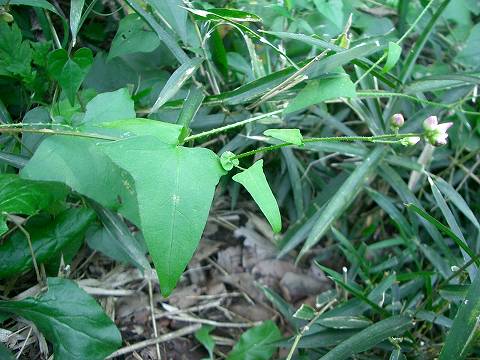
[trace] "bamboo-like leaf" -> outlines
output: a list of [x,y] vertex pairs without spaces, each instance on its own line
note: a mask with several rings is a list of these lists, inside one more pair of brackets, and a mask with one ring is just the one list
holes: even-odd
[[382,146],[376,148],[367,156],[362,164],[357,167],[354,171],[338,190],[323,210],[320,216],[316,222],[301,251],[299,258],[313,246],[316,244],[329,228],[332,223],[343,213],[354,200],[360,191],[370,175],[375,169],[383,158],[385,152]]
[[356,354],[373,348],[381,342],[393,336],[399,336],[413,326],[411,317],[404,315],[398,315],[380,321],[372,325],[344,341],[319,359],[324,360],[341,360],[350,358]]
[[461,304],[454,319],[453,324],[446,338],[445,343],[440,354],[440,360],[447,360],[454,359],[462,360],[468,355],[472,345],[477,338],[480,321],[480,277],[478,274],[471,284],[464,300]]

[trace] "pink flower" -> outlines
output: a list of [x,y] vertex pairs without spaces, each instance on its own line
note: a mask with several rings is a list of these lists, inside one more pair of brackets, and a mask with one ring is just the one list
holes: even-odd
[[431,116],[424,120],[423,126],[425,130],[425,136],[429,143],[436,146],[443,145],[447,143],[448,134],[447,131],[454,124],[451,122],[443,123],[439,124],[437,116]]
[[391,126],[394,128],[399,128],[403,126],[405,121],[403,115],[400,113],[396,113],[398,114],[394,114],[391,118]]

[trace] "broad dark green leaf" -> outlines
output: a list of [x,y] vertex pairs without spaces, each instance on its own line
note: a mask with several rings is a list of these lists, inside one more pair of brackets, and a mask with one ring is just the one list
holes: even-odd
[[139,224],[138,209],[135,196],[135,189],[132,178],[127,173],[119,168],[96,147],[100,140],[75,137],[55,136],[44,140],[28,163],[20,172],[21,177],[34,180],[54,181],[66,184],[73,190],[94,200],[106,207],[119,212],[135,224]]
[[166,144],[153,137],[138,137],[125,140],[103,144],[102,149],[118,166],[130,173],[134,181],[139,210],[141,226],[146,243],[155,265],[163,295],[170,294],[196,249],[206,223],[215,188],[221,176],[225,173],[217,156],[206,148],[188,148]]
[[6,214],[10,213],[14,214],[31,215],[35,214],[41,210],[46,209],[65,198],[67,194],[67,190],[63,185],[54,183],[25,180],[14,174],[0,174],[0,235],[7,230],[6,221]]
[[227,360],[266,360],[270,359],[276,350],[276,346],[271,344],[281,338],[281,334],[279,329],[270,319],[260,325],[248,330],[241,335],[240,339],[227,356]]
[[143,53],[149,53],[156,49],[160,44],[160,40],[157,35],[150,29],[146,29],[146,22],[136,14],[131,14],[121,19],[121,20],[116,34],[111,45],[107,60],[110,60],[116,57],[123,55],[140,52]]
[[303,137],[299,129],[269,129],[265,131],[264,130],[264,135],[280,140],[286,142],[299,146],[303,144]]
[[258,160],[249,168],[233,176],[232,179],[245,187],[268,220],[274,232],[280,232],[282,226],[280,213],[277,202],[266,179],[263,169],[263,160]]
[[93,56],[92,51],[88,48],[81,48],[76,51],[70,59],[69,55],[65,49],[59,49],[50,53],[48,57],[48,71],[51,77],[58,82],[65,93],[72,107],[75,103],[75,98],[77,93],[93,62]]
[[464,301],[462,302],[454,319],[453,324],[446,338],[445,343],[440,354],[440,360],[459,359],[459,360],[463,359],[467,356],[478,336],[478,327],[480,316],[480,276],[477,274],[470,286]]
[[10,26],[7,22],[1,21],[0,24],[0,76],[28,78],[31,73],[32,50],[27,40],[23,40],[22,33],[18,25],[14,23]]
[[321,358],[321,360],[339,360],[348,359],[357,354],[373,348],[381,342],[393,336],[399,336],[413,326],[411,317],[404,315],[398,315],[380,321],[372,325],[344,341]]
[[307,84],[305,88],[301,90],[299,94],[291,101],[285,111],[288,114],[305,108],[309,106],[319,104],[327,100],[335,99],[341,97],[349,98],[356,97],[356,93],[355,86],[346,73],[345,75],[332,78],[320,79],[313,80]]
[[362,164],[357,167],[349,177],[342,185],[328,203],[317,220],[304,245],[299,256],[301,256],[313,246],[316,244],[329,228],[332,223],[346,210],[360,192],[363,186],[368,180],[370,176],[380,163],[386,151],[381,145],[372,151],[365,159]]
[[[49,218],[33,218],[26,224],[25,229],[29,234],[33,250],[37,263],[47,263],[59,256],[66,247],[72,246],[78,248],[75,244],[79,244],[83,243],[83,236],[88,226],[94,219],[95,217],[93,210],[82,208],[65,210],[52,220]],[[5,278],[17,276],[32,268],[33,262],[31,253],[27,239],[22,231],[17,230],[9,239],[0,246],[0,278]]]
[[121,344],[121,335],[115,325],[95,300],[76,285],[73,281],[59,278],[47,278],[48,291],[34,298],[28,298],[17,301],[0,301],[0,311],[17,315],[33,322],[42,333],[48,341],[52,342],[56,360],[102,360],[118,348]]

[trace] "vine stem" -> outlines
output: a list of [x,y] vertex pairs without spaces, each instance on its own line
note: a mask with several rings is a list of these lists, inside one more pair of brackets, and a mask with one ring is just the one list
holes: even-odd
[[[304,143],[327,142],[355,142],[359,141],[363,142],[380,143],[390,143],[388,144],[397,143],[404,138],[415,137],[421,137],[423,134],[415,133],[407,133],[403,134],[390,134],[374,136],[358,136],[330,137],[326,137],[308,138],[303,140]],[[236,155],[235,159],[238,159],[254,155],[258,153],[268,152],[274,150],[288,146],[294,146],[294,144],[288,142],[284,142],[286,143],[277,144],[260,148]]]
[[238,127],[243,126],[249,123],[257,121],[268,117],[274,115],[278,114],[284,111],[283,109],[278,110],[267,113],[241,121],[221,127],[203,132],[193,135],[189,136],[184,139],[185,142],[213,135]]
[[86,133],[77,131],[59,130],[47,129],[48,128],[40,129],[30,129],[22,127],[10,127],[0,126],[0,133],[33,133],[51,135],[60,135],[80,137],[86,138],[90,138],[102,140],[114,141],[121,140],[120,138],[112,137],[104,135],[90,133]]

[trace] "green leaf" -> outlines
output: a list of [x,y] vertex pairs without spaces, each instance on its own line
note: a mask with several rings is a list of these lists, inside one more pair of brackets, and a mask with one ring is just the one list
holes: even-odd
[[36,7],[45,9],[55,13],[56,14],[60,16],[60,14],[57,10],[52,4],[45,0],[0,0],[0,5],[20,5]]
[[333,78],[319,79],[310,81],[289,104],[285,110],[286,114],[300,110],[310,106],[318,104],[327,100],[335,99],[341,97],[351,98],[356,96],[355,86],[348,76],[347,74]]
[[134,103],[130,96],[129,92],[125,87],[112,92],[103,93],[96,96],[86,105],[86,111],[83,122],[89,125],[102,123],[117,120],[136,119],[136,115],[134,107]]
[[357,196],[370,176],[380,163],[386,151],[381,145],[372,151],[365,159],[363,163],[356,168],[345,182],[341,186],[322,211],[320,216],[316,221],[300,253],[299,258],[319,241],[323,235],[327,232],[331,224],[344,212]]
[[0,75],[12,77],[18,76],[23,77],[27,77],[31,72],[32,49],[31,48],[28,41],[22,41],[22,33],[18,26],[14,22],[10,27],[5,21],[0,21]]
[[195,58],[189,60],[185,62],[178,68],[175,71],[168,80],[159,95],[155,103],[152,107],[150,111],[152,113],[156,112],[160,107],[173,97],[180,89],[183,85],[193,74],[203,61],[203,59],[199,58]]
[[3,360],[15,360],[15,358],[13,354],[1,343],[0,344],[0,358]]
[[51,77],[58,82],[62,89],[66,94],[66,95],[72,107],[75,103],[76,94],[89,71],[93,63],[93,58],[92,51],[88,48],[81,48],[76,51],[70,59],[67,52],[65,49],[58,49],[50,53],[48,57],[48,65],[47,69]]
[[187,10],[199,17],[209,20],[228,20],[234,22],[262,22],[262,19],[258,16],[252,13],[247,12],[235,9],[219,8],[211,8],[207,10],[204,10],[188,8]]
[[461,304],[454,319],[453,324],[446,338],[444,345],[440,354],[440,360],[456,359],[460,360],[465,358],[469,353],[472,346],[478,338],[478,325],[480,317],[480,277],[478,273],[474,280],[471,284],[464,300]]
[[108,208],[119,212],[135,224],[139,225],[138,209],[133,181],[127,173],[119,168],[96,147],[100,140],[62,136],[54,136],[44,140],[26,166],[20,172],[22,178],[35,180],[54,181],[66,184],[73,190],[98,202]]
[[72,47],[74,47],[76,43],[76,39],[81,22],[82,13],[85,1],[86,0],[71,0],[70,5],[70,26],[72,37]]
[[385,73],[390,71],[396,64],[401,56],[402,50],[401,46],[393,42],[389,42],[388,52],[387,59],[382,71]]
[[16,214],[31,215],[35,214],[39,211],[47,208],[65,198],[67,194],[67,189],[63,186],[58,184],[25,180],[13,174],[0,174],[0,235],[8,230],[5,221],[6,214],[11,213]]
[[146,22],[136,14],[131,14],[120,20],[119,27],[111,45],[107,60],[110,60],[119,56],[134,53],[149,53],[155,50],[160,45],[160,41],[157,35],[149,29],[146,29]]
[[314,3],[320,13],[329,21],[333,23],[336,27],[337,31],[340,31],[343,27],[344,23],[344,19],[343,4],[342,0],[314,0]]
[[270,188],[263,171],[263,160],[259,160],[250,167],[232,177],[233,180],[243,185],[253,198],[271,225],[274,232],[280,232],[282,226],[280,213],[277,202]]
[[130,173],[134,181],[139,210],[141,226],[147,246],[154,262],[160,282],[162,293],[166,296],[170,294],[196,249],[206,223],[215,188],[220,178],[225,172],[222,168],[218,157],[211,151],[205,148],[189,148],[166,144],[153,137],[138,137],[100,145],[102,150],[120,167]]
[[227,360],[267,360],[271,358],[275,351],[276,347],[273,343],[281,338],[281,332],[272,320],[267,320],[260,325],[248,330],[241,335],[240,340],[236,343],[231,352],[227,355]]
[[[52,221],[48,218],[33,218],[28,221],[25,227],[30,236],[30,238],[37,263],[47,263],[61,254],[65,248],[75,243],[80,244],[83,242],[83,236],[89,224],[95,219],[95,215],[92,210],[83,208],[65,210]],[[5,278],[18,276],[27,270],[31,269],[33,265],[32,257],[27,238],[22,231],[17,230],[9,239],[0,246],[0,278]]]
[[224,169],[224,170],[228,171],[232,170],[234,166],[238,166],[239,164],[239,160],[237,159],[235,154],[229,151],[227,151],[221,154],[220,160],[221,164]]
[[315,309],[310,306],[306,304],[302,304],[300,308],[293,314],[293,317],[304,320],[310,320],[314,318],[316,314],[316,313]]
[[410,316],[398,315],[380,321],[372,325],[347,339],[323,356],[320,360],[339,360],[348,359],[361,352],[369,350],[375,347],[376,345],[392,336],[399,336],[413,326]]
[[65,198],[67,194],[67,189],[63,186],[58,184],[45,182],[25,180],[14,174],[0,174],[0,213],[11,213],[28,215],[32,215],[36,213],[40,210],[45,209],[57,202]]
[[178,124],[187,128],[189,127],[196,114],[201,106],[203,101],[205,97],[202,90],[199,88],[192,86],[183,105],[181,112],[177,121],[177,125]]
[[[121,138],[127,138],[135,136],[152,136],[157,138],[163,142],[169,144],[178,144],[183,131],[183,127],[179,125],[153,120],[141,118],[136,119],[122,120],[102,123],[97,126],[92,127],[91,130],[96,133],[104,133]],[[90,127],[85,127],[85,130],[90,130]]]
[[264,130],[264,135],[267,136],[286,142],[299,146],[303,145],[303,137],[299,129],[269,129],[265,131]]
[[187,43],[188,36],[187,31],[187,11],[183,8],[184,4],[182,0],[148,0],[147,2],[156,10],[160,13],[165,20],[174,30],[177,35],[181,38],[184,43]]
[[336,329],[352,329],[365,328],[371,325],[373,323],[368,319],[361,316],[333,316],[331,317],[327,317],[319,319],[315,322],[325,327]]
[[473,28],[471,28],[470,34],[466,42],[456,57],[455,60],[459,61],[468,66],[475,68],[477,67],[478,63],[475,59],[477,59],[480,54],[480,50],[479,49],[478,44],[480,40],[480,24],[476,24]]
[[90,204],[97,214],[104,227],[96,227],[87,237],[87,243],[91,248],[101,252],[107,256],[118,261],[129,263],[142,270],[146,270],[151,269],[150,264],[145,255],[146,251],[144,247],[132,234],[128,227],[121,218],[109,210],[92,201]]
[[440,177],[435,177],[434,181],[440,191],[469,219],[476,228],[480,230],[480,225],[477,219],[465,200],[463,198],[452,186]]
[[200,329],[195,332],[195,337],[207,350],[209,354],[209,358],[212,360],[214,359],[213,351],[215,346],[215,342],[213,338],[210,334],[210,333],[214,328],[213,326],[209,325],[203,325]]
[[56,360],[102,360],[118,348],[121,344],[121,336],[115,325],[95,300],[76,285],[73,281],[59,278],[47,278],[48,291],[35,298],[28,298],[18,301],[0,301],[0,310],[20,316],[33,322],[49,342],[53,344],[54,355]]
[[[477,258],[475,254],[465,242],[461,239],[449,228],[436,219],[420,208],[414,204],[405,204],[408,209],[413,211],[433,225],[439,230],[443,233],[450,237],[470,258],[475,259]],[[475,263],[476,263],[478,267],[478,259]]]

